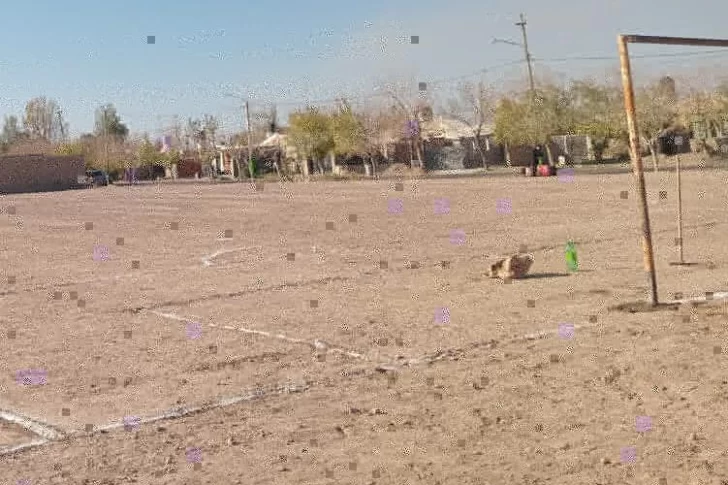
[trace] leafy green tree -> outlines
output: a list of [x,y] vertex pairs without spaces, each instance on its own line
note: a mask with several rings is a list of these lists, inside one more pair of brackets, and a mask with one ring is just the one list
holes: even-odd
[[[320,162],[335,146],[334,134],[333,134],[331,118],[326,114],[321,112],[318,108],[310,106],[304,111],[300,111],[293,113],[289,116],[289,138],[301,156],[307,159],[311,158],[316,162],[320,171],[322,168]],[[308,176],[308,164],[304,163],[304,175]]]
[[509,146],[526,145],[535,144],[536,140],[533,137],[527,122],[530,110],[527,102],[517,99],[502,98],[497,105],[494,119],[495,123],[494,136],[496,142],[503,145],[508,149]]
[[555,135],[569,132],[574,122],[574,113],[569,93],[565,90],[553,85],[546,84],[540,87],[533,92],[524,92],[512,99],[505,98],[501,100],[495,111],[495,137],[497,142],[506,145],[534,145],[539,144],[545,147],[549,162],[553,164],[553,155],[550,148],[551,138]]
[[365,152],[366,136],[366,131],[361,119],[353,110],[349,103],[342,101],[337,110],[330,118],[330,127],[333,137],[334,152],[338,155],[351,156]]
[[148,135],[144,135],[143,139],[137,148],[137,158],[139,165],[145,166],[146,165],[153,165],[164,161],[164,156],[159,151],[155,144],[150,141]]
[[107,136],[121,141],[125,140],[129,133],[129,129],[121,120],[113,104],[107,104],[96,109],[95,134],[100,137]]
[[592,81],[574,81],[569,88],[572,108],[571,131],[576,134],[589,136],[592,141],[595,159],[599,161],[603,159],[603,154],[612,139],[626,137],[626,120],[623,107],[622,94],[619,88],[599,84]]

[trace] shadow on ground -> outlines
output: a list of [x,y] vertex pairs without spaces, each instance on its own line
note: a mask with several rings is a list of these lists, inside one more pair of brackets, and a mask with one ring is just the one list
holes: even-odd
[[522,277],[522,279],[541,279],[546,278],[565,277],[570,276],[569,273],[536,273],[534,274],[528,274]]

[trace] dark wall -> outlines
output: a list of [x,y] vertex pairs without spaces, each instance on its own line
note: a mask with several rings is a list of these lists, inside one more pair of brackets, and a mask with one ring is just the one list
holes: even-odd
[[[671,155],[687,153],[691,152],[689,132],[676,132],[668,133],[658,138],[658,151],[660,154]],[[683,142],[681,146],[675,145],[675,138],[680,135],[683,139]]]
[[11,156],[0,156],[0,192],[9,193],[36,192],[70,189],[78,184],[78,176],[85,176],[85,161],[81,156],[27,155],[13,155]]

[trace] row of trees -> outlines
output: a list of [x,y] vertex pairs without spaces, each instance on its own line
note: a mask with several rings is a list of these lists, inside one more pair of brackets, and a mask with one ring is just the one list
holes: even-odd
[[95,113],[95,123],[93,132],[83,134],[71,141],[68,136],[68,126],[57,101],[42,96],[27,101],[22,120],[13,115],[5,116],[0,139],[0,153],[22,154],[27,153],[54,153],[64,155],[84,155],[91,165],[116,171],[132,165],[169,164],[179,161],[181,149],[190,150],[195,148],[200,157],[207,155],[214,147],[220,123],[214,116],[205,114],[201,119],[189,118],[183,126],[177,119],[169,133],[174,149],[162,154],[160,141],[152,141],[146,133],[132,138],[129,128],[122,120],[113,103],[100,106]]
[[[435,100],[431,92],[424,98],[387,90],[392,99],[378,106],[370,105],[355,108],[343,98],[331,110],[310,106],[289,115],[289,141],[297,150],[301,158],[313,160],[319,167],[326,156],[359,156],[374,161],[380,153],[386,156],[388,142],[409,138],[413,158],[422,159],[422,133],[420,125],[405,129],[413,118],[422,124],[431,121],[436,113],[459,120],[469,127],[485,166],[486,134],[492,134],[496,142],[508,146],[541,144],[547,147],[552,136],[570,134],[587,135],[592,139],[594,154],[598,160],[612,144],[626,142],[627,136],[621,85],[576,79],[565,86],[542,81],[535,91],[505,92],[483,83],[463,83],[445,99]],[[97,108],[94,131],[68,141],[68,126],[56,101],[41,96],[27,102],[22,120],[6,115],[0,136],[0,151],[20,150],[26,144],[41,141],[53,147],[59,153],[84,155],[93,163],[119,166],[149,162],[173,163],[178,156],[178,150],[196,153],[201,160],[209,157],[219,139],[220,121],[209,113],[200,118],[188,118],[184,124],[177,117],[167,132],[175,149],[162,155],[158,142],[151,141],[147,135],[133,138],[112,104]],[[722,135],[728,119],[728,82],[713,88],[685,88],[678,93],[674,79],[665,77],[637,91],[638,126],[643,144],[652,154],[655,167],[657,163],[656,138],[663,129],[680,125],[691,128],[698,122],[703,126],[702,149],[711,137]],[[259,143],[268,131],[274,131],[279,121],[275,109],[253,113],[253,144]],[[229,144],[247,146],[247,133],[242,132],[225,139]]]
[[[302,156],[317,161],[329,154],[344,155],[358,154],[370,158],[385,149],[386,142],[411,135],[416,158],[420,158],[422,132],[407,134],[404,128],[409,117],[423,122],[431,121],[434,112],[460,121],[469,127],[484,166],[486,162],[484,152],[488,147],[487,135],[493,135],[494,141],[505,146],[531,146],[540,144],[546,147],[549,160],[554,161],[548,144],[555,135],[584,135],[590,137],[595,158],[600,161],[608,149],[616,147],[624,153],[628,151],[628,137],[621,85],[585,80],[575,80],[564,86],[542,81],[536,91],[504,92],[483,83],[462,83],[451,96],[443,101],[422,100],[392,93],[393,102],[379,110],[363,108],[357,111],[344,101],[328,111],[313,106],[291,114],[289,118],[289,137]],[[655,168],[658,161],[657,138],[664,129],[677,127],[694,128],[696,122],[704,127],[704,132],[696,141],[697,149],[708,149],[710,139],[728,131],[728,83],[719,84],[715,89],[686,87],[679,96],[674,79],[664,77],[640,88],[636,92],[639,133],[643,147],[651,154]]]
[[[543,84],[533,92],[525,91],[508,95],[496,94],[494,90],[485,88],[481,85],[474,90],[472,84],[461,87],[461,97],[450,102],[450,114],[468,123],[477,137],[484,125],[491,125],[496,142],[506,145],[543,145],[548,148],[552,136],[572,134],[589,136],[592,141],[595,158],[600,161],[605,151],[612,144],[627,145],[628,138],[622,88],[618,85],[585,80],[574,80],[566,88],[552,84]],[[690,129],[703,126],[703,133],[698,135],[697,149],[708,149],[708,140],[728,131],[728,83],[724,82],[713,89],[687,87],[680,96],[672,77],[664,77],[655,82],[639,88],[636,93],[637,118],[641,143],[650,153],[656,168],[658,158],[657,137],[664,129],[679,127]]]

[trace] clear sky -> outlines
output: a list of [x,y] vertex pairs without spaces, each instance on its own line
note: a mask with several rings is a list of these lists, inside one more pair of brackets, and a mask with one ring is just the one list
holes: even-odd
[[[228,91],[251,97],[253,111],[274,100],[283,114],[310,101],[329,99],[342,95],[372,96],[375,86],[390,81],[428,82],[434,93],[458,81],[449,79],[477,73],[482,69],[522,59],[522,50],[514,45],[490,43],[493,37],[521,41],[520,32],[514,24],[521,11],[527,16],[529,41],[537,75],[576,77],[587,75],[601,77],[616,65],[616,37],[617,33],[728,38],[724,24],[728,14],[728,2],[701,0],[686,2],[647,0],[587,2],[572,0],[548,2],[533,0],[464,0],[403,2],[399,0],[336,1],[326,0],[259,2],[224,0],[191,1],[185,0],[129,0],[113,3],[85,0],[11,2],[3,10],[3,25],[0,31],[0,115],[21,114],[26,100],[42,94],[58,101],[74,135],[92,130],[95,107],[110,101],[133,132],[147,131],[157,137],[177,114],[182,120],[209,112],[222,120],[224,133],[243,127],[240,100],[223,97]],[[637,76],[670,74],[681,69],[695,75],[699,69],[715,70],[728,60],[728,48],[725,53],[633,61]],[[496,84],[525,79],[524,64],[488,70],[486,81]],[[632,54],[681,53],[705,48],[632,46]],[[560,57],[605,56],[614,60],[554,61]],[[420,45],[410,45],[410,35],[420,35]],[[155,35],[157,44],[147,45],[147,35]]]

